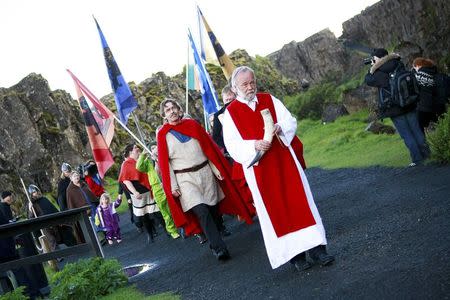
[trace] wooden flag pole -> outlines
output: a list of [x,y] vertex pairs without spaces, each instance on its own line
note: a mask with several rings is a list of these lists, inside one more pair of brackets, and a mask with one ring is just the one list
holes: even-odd
[[145,150],[149,153],[151,152],[149,148],[145,145],[145,143],[138,138],[126,125],[121,122],[119,118],[114,114],[113,116],[116,121],[134,138],[143,148]]

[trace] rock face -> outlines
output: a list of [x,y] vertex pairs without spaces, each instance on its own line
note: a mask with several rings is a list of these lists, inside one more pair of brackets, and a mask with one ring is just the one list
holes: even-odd
[[0,142],[0,189],[5,190],[14,190],[18,195],[22,194],[18,176],[19,172],[24,179],[26,185],[33,183],[37,184],[43,191],[47,192],[54,189],[60,173],[60,166],[63,161],[69,162],[73,165],[80,163],[88,157],[89,149],[87,136],[85,132],[81,114],[77,105],[72,99],[69,94],[62,90],[51,91],[47,82],[41,75],[31,74],[16,85],[10,88],[0,90],[0,108],[2,112],[2,118],[0,118],[0,128],[2,132]]
[[286,77],[297,80],[300,85],[303,79],[313,83],[320,82],[323,78],[337,74],[341,74],[346,65],[346,56],[345,51],[334,35],[329,29],[325,29],[301,42],[292,41],[291,43],[284,45],[282,49],[267,56],[273,63],[276,68]]
[[340,104],[333,104],[325,106],[322,116],[322,122],[325,123],[333,122],[339,117],[349,114],[347,110],[344,105]]
[[377,104],[377,98],[378,96],[377,89],[370,87],[366,85],[362,85],[355,89],[347,91],[343,94],[343,98],[342,103],[348,112],[351,114],[361,110],[367,108],[371,111],[375,111]]

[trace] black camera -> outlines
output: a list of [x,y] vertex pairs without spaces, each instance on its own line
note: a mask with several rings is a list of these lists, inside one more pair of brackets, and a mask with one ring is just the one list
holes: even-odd
[[364,59],[363,62],[364,65],[369,65],[374,63],[374,61],[372,57],[368,57]]

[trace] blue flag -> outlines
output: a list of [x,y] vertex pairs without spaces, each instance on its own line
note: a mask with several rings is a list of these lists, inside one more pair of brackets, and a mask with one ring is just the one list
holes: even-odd
[[199,80],[201,91],[204,108],[204,110],[208,115],[217,112],[220,107],[218,103],[218,97],[204,63],[200,56],[198,52],[190,31],[188,31],[188,36],[190,40],[191,46],[193,50],[195,64],[198,71]]
[[124,79],[117,64],[109,47],[98,23],[96,19],[94,18],[100,37],[104,53],[105,61],[112,88],[114,92],[117,109],[119,117],[122,123],[127,124],[128,119],[133,110],[137,108],[138,104],[131,92],[130,88]]

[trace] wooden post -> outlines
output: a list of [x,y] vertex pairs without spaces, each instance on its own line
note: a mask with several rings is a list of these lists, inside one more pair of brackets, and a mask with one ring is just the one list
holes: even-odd
[[[42,247],[43,251],[43,253],[50,253],[50,246],[48,240],[46,236],[43,235],[39,237],[39,241]],[[59,271],[59,268],[56,260],[50,260],[48,261],[47,261],[51,268],[55,271]]]

